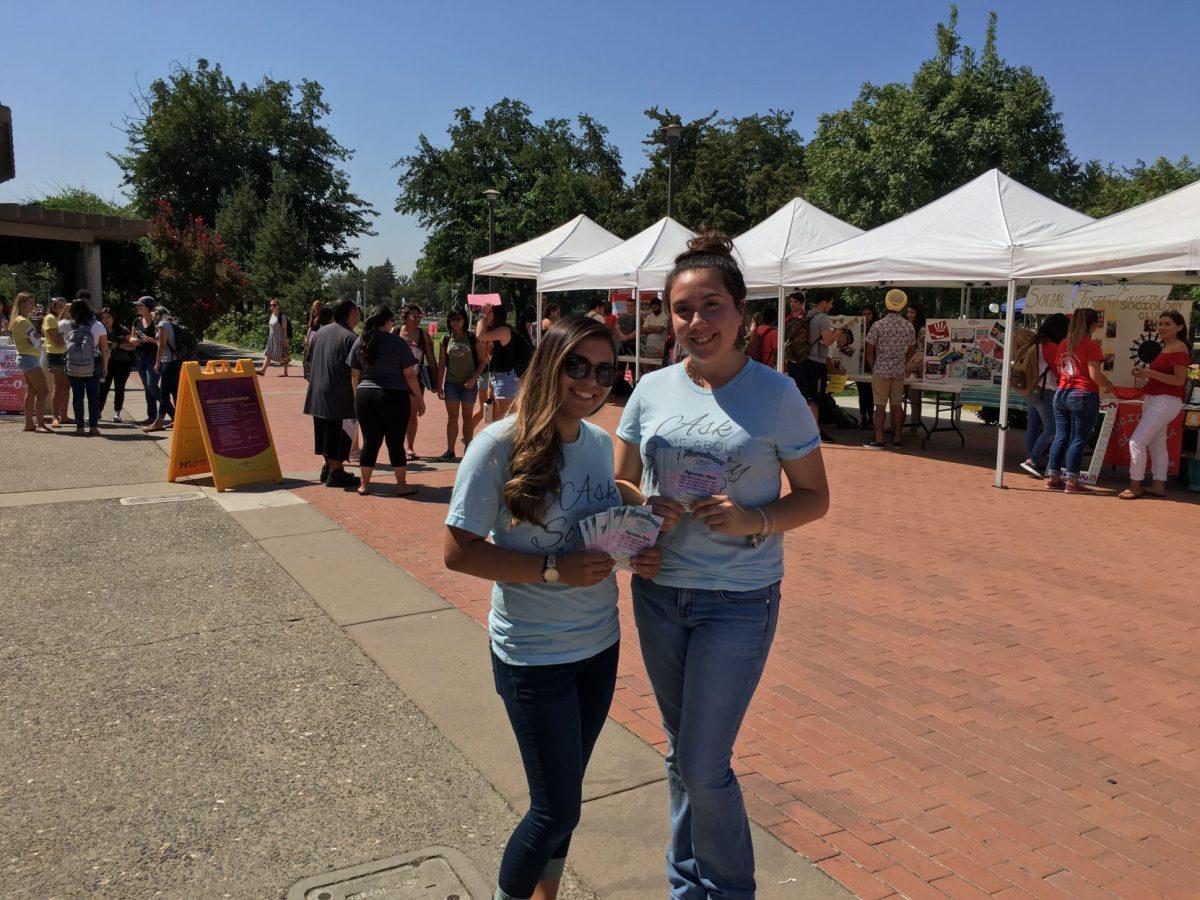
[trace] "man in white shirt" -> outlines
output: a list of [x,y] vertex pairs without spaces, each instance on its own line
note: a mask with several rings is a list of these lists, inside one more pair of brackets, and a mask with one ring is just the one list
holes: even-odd
[[663,351],[667,327],[669,323],[669,316],[663,311],[661,299],[656,296],[649,301],[650,313],[643,318],[642,327],[642,333],[646,335],[645,346],[646,356],[661,357]]

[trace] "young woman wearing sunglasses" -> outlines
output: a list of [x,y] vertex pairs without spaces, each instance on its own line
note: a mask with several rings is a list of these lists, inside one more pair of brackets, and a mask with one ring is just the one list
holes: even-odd
[[[616,377],[616,347],[606,325],[575,315],[565,317],[547,331],[532,357],[512,416],[489,425],[473,439],[463,456],[446,520],[445,561],[449,569],[494,580],[489,628],[494,679],[516,735],[529,784],[530,808],[507,843],[499,875],[497,898],[555,898],[573,830],[580,819],[583,774],[606,717],[615,686],[620,637],[612,559],[608,555],[584,552],[578,521],[624,502],[614,478],[611,438],[603,429],[584,420],[602,406]],[[634,559],[634,570],[647,579],[656,575],[662,554],[654,547]]]
[[[657,576],[633,576],[634,610],[643,656],[669,741],[666,759],[672,832],[667,858],[671,898],[716,897],[749,900],[755,896],[753,849],[741,792],[730,764],[734,742],[769,654],[778,616],[783,565],[782,533],[821,518],[829,507],[829,494],[814,417],[791,379],[747,358],[740,348],[747,289],[727,237],[710,234],[693,240],[668,277],[664,293],[675,336],[687,360],[642,377],[627,404],[618,429],[617,479],[624,494],[640,501],[639,485],[663,523],[661,570]],[[688,514],[676,500],[661,496],[655,468],[659,450],[697,449],[724,460],[724,490],[694,503]],[[781,478],[786,478],[791,491],[781,499]]]

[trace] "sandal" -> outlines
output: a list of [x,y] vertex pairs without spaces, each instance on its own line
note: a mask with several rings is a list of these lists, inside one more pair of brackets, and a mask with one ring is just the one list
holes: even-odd
[[1126,500],[1138,499],[1144,496],[1147,492],[1145,488],[1142,488],[1136,491],[1131,488],[1127,488],[1117,495],[1119,499]]
[[418,486],[414,485],[405,484],[397,486],[396,497],[405,497],[417,494],[419,490]]
[[368,496],[371,492],[369,486],[365,485],[361,485],[356,489],[356,493],[361,496]]

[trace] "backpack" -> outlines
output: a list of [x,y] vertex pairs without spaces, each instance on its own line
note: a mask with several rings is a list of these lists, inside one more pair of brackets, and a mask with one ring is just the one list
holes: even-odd
[[799,363],[808,358],[811,347],[808,335],[808,316],[804,318],[792,318],[785,323],[784,338],[784,351],[786,361],[794,363]]
[[513,352],[514,372],[519,377],[523,377],[527,370],[533,354],[532,344],[523,329],[510,327],[511,337],[510,342],[514,348]]
[[193,332],[185,326],[179,323],[172,323],[173,337],[171,348],[177,360],[181,362],[195,359],[197,352],[197,341]]
[[770,368],[775,368],[777,361],[777,349],[774,353],[767,350],[765,346],[765,338],[777,329],[768,325],[763,325],[755,328],[747,347],[746,354],[752,359]]
[[1041,349],[1034,332],[1028,329],[1021,328],[1015,330],[1013,336],[1013,354],[1010,366],[1010,384],[1012,389],[1024,396],[1029,396],[1038,385],[1039,380],[1040,358]]
[[96,346],[90,323],[86,325],[75,325],[69,333],[65,362],[66,373],[69,377],[90,378],[94,376],[95,371]]
[[285,340],[285,347],[290,348],[293,338],[293,329],[291,319],[285,315],[281,314],[282,328]]

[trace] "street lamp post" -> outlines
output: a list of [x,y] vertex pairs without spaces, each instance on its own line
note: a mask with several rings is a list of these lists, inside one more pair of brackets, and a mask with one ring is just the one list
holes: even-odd
[[[488,208],[489,255],[494,254],[495,236],[494,211],[496,202],[499,196],[499,191],[494,189],[488,189],[484,191],[484,196],[487,200]],[[489,293],[493,293],[493,278],[489,274],[488,281],[488,289]]]
[[673,180],[675,155],[680,142],[682,129],[680,123],[673,123],[663,128],[664,135],[668,150],[669,158],[667,206],[667,217],[673,217],[673,197],[674,193]]

